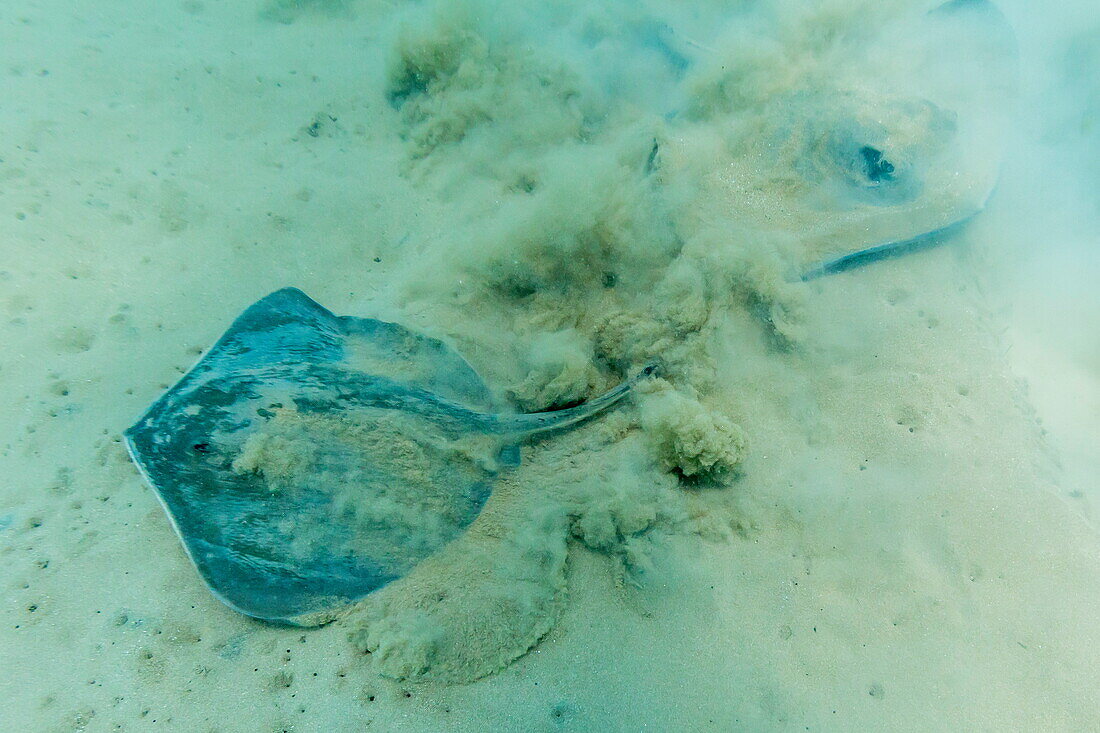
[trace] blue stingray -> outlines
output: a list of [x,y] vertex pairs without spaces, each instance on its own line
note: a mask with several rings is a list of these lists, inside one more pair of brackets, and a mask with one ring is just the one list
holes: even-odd
[[[340,609],[399,577],[460,533],[478,516],[499,473],[520,463],[519,442],[528,435],[574,424],[620,401],[652,367],[602,396],[578,407],[537,414],[510,414],[463,358],[442,341],[375,319],[336,316],[296,289],[284,288],[246,309],[208,353],[124,434],[130,454],[161,501],[190,558],[214,594],[233,609],[264,620],[311,626],[332,619]],[[403,440],[373,440],[373,430],[391,426],[429,436],[411,444],[416,450],[451,450],[420,477],[421,465],[396,462]],[[265,440],[267,473],[241,461],[259,437]],[[491,447],[481,460],[467,460],[462,447],[472,439]],[[389,512],[375,516],[357,497],[389,503]],[[282,430],[279,425],[306,426],[305,432]]]

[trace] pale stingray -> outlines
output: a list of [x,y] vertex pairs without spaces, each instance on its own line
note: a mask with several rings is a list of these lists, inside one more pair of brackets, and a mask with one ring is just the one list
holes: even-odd
[[124,436],[132,457],[159,497],[190,558],[214,594],[233,609],[261,619],[304,625],[323,623],[343,608],[409,571],[417,563],[463,532],[481,511],[497,474],[520,463],[519,442],[526,436],[571,425],[619,402],[652,367],[595,400],[572,408],[536,414],[513,414],[494,396],[471,366],[444,342],[374,318],[337,317],[295,288],[270,294],[247,309],[209,351],[174,387],[164,394]]
[[[834,159],[855,201],[880,207],[884,218],[890,217],[892,207],[903,211],[907,195],[920,199],[922,186],[926,195],[940,198],[935,218],[922,221],[918,231],[908,231],[901,219],[895,237],[873,244],[861,244],[850,251],[823,259],[802,271],[799,279],[806,281],[945,244],[963,231],[986,206],[996,185],[1016,99],[1018,80],[1018,50],[1014,30],[999,9],[989,0],[950,0],[930,11],[912,33],[923,40],[925,65],[906,69],[917,85],[932,79],[943,97],[936,100],[954,119],[949,128],[958,136],[948,158],[938,163],[942,173],[939,178],[930,170],[937,165],[935,161],[910,161],[906,166],[876,139],[861,137],[858,128],[841,137]],[[966,187],[947,191],[931,183],[947,184],[956,179],[969,181]]]

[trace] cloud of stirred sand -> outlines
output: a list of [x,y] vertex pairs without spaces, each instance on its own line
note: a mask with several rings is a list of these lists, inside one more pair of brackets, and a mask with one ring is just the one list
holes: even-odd
[[[800,348],[806,302],[798,274],[824,258],[942,226],[981,208],[994,182],[1014,90],[1012,40],[981,14],[944,20],[929,3],[831,1],[742,6],[703,2],[679,9],[656,3],[426,3],[400,11],[382,32],[389,60],[377,83],[392,105],[394,130],[405,150],[403,175],[452,205],[457,217],[449,236],[409,246],[392,294],[423,323],[452,338],[480,372],[524,411],[554,409],[589,399],[655,359],[663,370],[636,395],[637,409],[616,412],[564,437],[547,439],[525,449],[524,466],[502,478],[478,522],[462,538],[368,600],[347,619],[353,639],[389,676],[463,681],[493,673],[532,647],[551,627],[564,602],[569,542],[620,558],[624,580],[643,583],[654,543],[668,533],[695,533],[717,540],[735,531],[737,469],[753,441],[733,420],[732,400],[717,379],[713,345],[733,313],[746,314],[777,354]],[[988,74],[977,81],[956,72],[976,56]]]

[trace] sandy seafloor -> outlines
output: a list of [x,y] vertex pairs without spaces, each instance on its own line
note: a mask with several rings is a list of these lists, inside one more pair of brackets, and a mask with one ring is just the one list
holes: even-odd
[[[564,605],[553,627],[532,652],[469,685],[393,679],[349,643],[341,623],[309,631],[263,625],[224,608],[202,586],[156,500],[127,459],[119,435],[250,302],[284,285],[298,286],[336,312],[385,316],[432,328],[430,297],[400,300],[392,289],[420,243],[449,241],[463,197],[461,179],[443,196],[410,166],[397,115],[378,81],[396,3],[39,0],[0,7],[0,414],[0,731],[353,731],[1100,730],[1100,566],[1095,449],[1100,432],[1100,322],[1088,274],[1096,255],[1058,249],[1060,239],[1089,242],[1096,203],[1037,183],[1065,171],[1041,147],[1060,134],[1031,119],[990,208],[959,243],[800,286],[798,343],[780,350],[749,310],[731,305],[713,319],[708,355],[716,364],[709,399],[742,427],[750,443],[737,476],[716,487],[677,490],[724,493],[727,533],[670,533],[654,549],[654,568],[644,584],[622,583],[615,557],[572,544]],[[1039,68],[1072,35],[1080,53],[1099,37],[1100,16],[1083,11],[1052,14],[1065,26],[1021,42],[1023,62]],[[1058,69],[1023,74],[1025,108],[1045,105]],[[519,378],[488,348],[469,357],[491,379]],[[1095,143],[1077,148],[1074,176],[1095,176]],[[1095,86],[1075,95],[1093,118],[1100,109]],[[476,343],[471,331],[435,324],[434,333]],[[1009,17],[1025,26],[1036,19],[1013,5]],[[1077,297],[1071,308],[1052,291]]]

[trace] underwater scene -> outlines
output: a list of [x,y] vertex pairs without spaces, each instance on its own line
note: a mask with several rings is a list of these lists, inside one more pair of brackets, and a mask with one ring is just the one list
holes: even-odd
[[26,0],[0,10],[0,732],[136,731],[283,732],[1100,731],[1100,5],[1090,0],[694,0],[515,0]]

